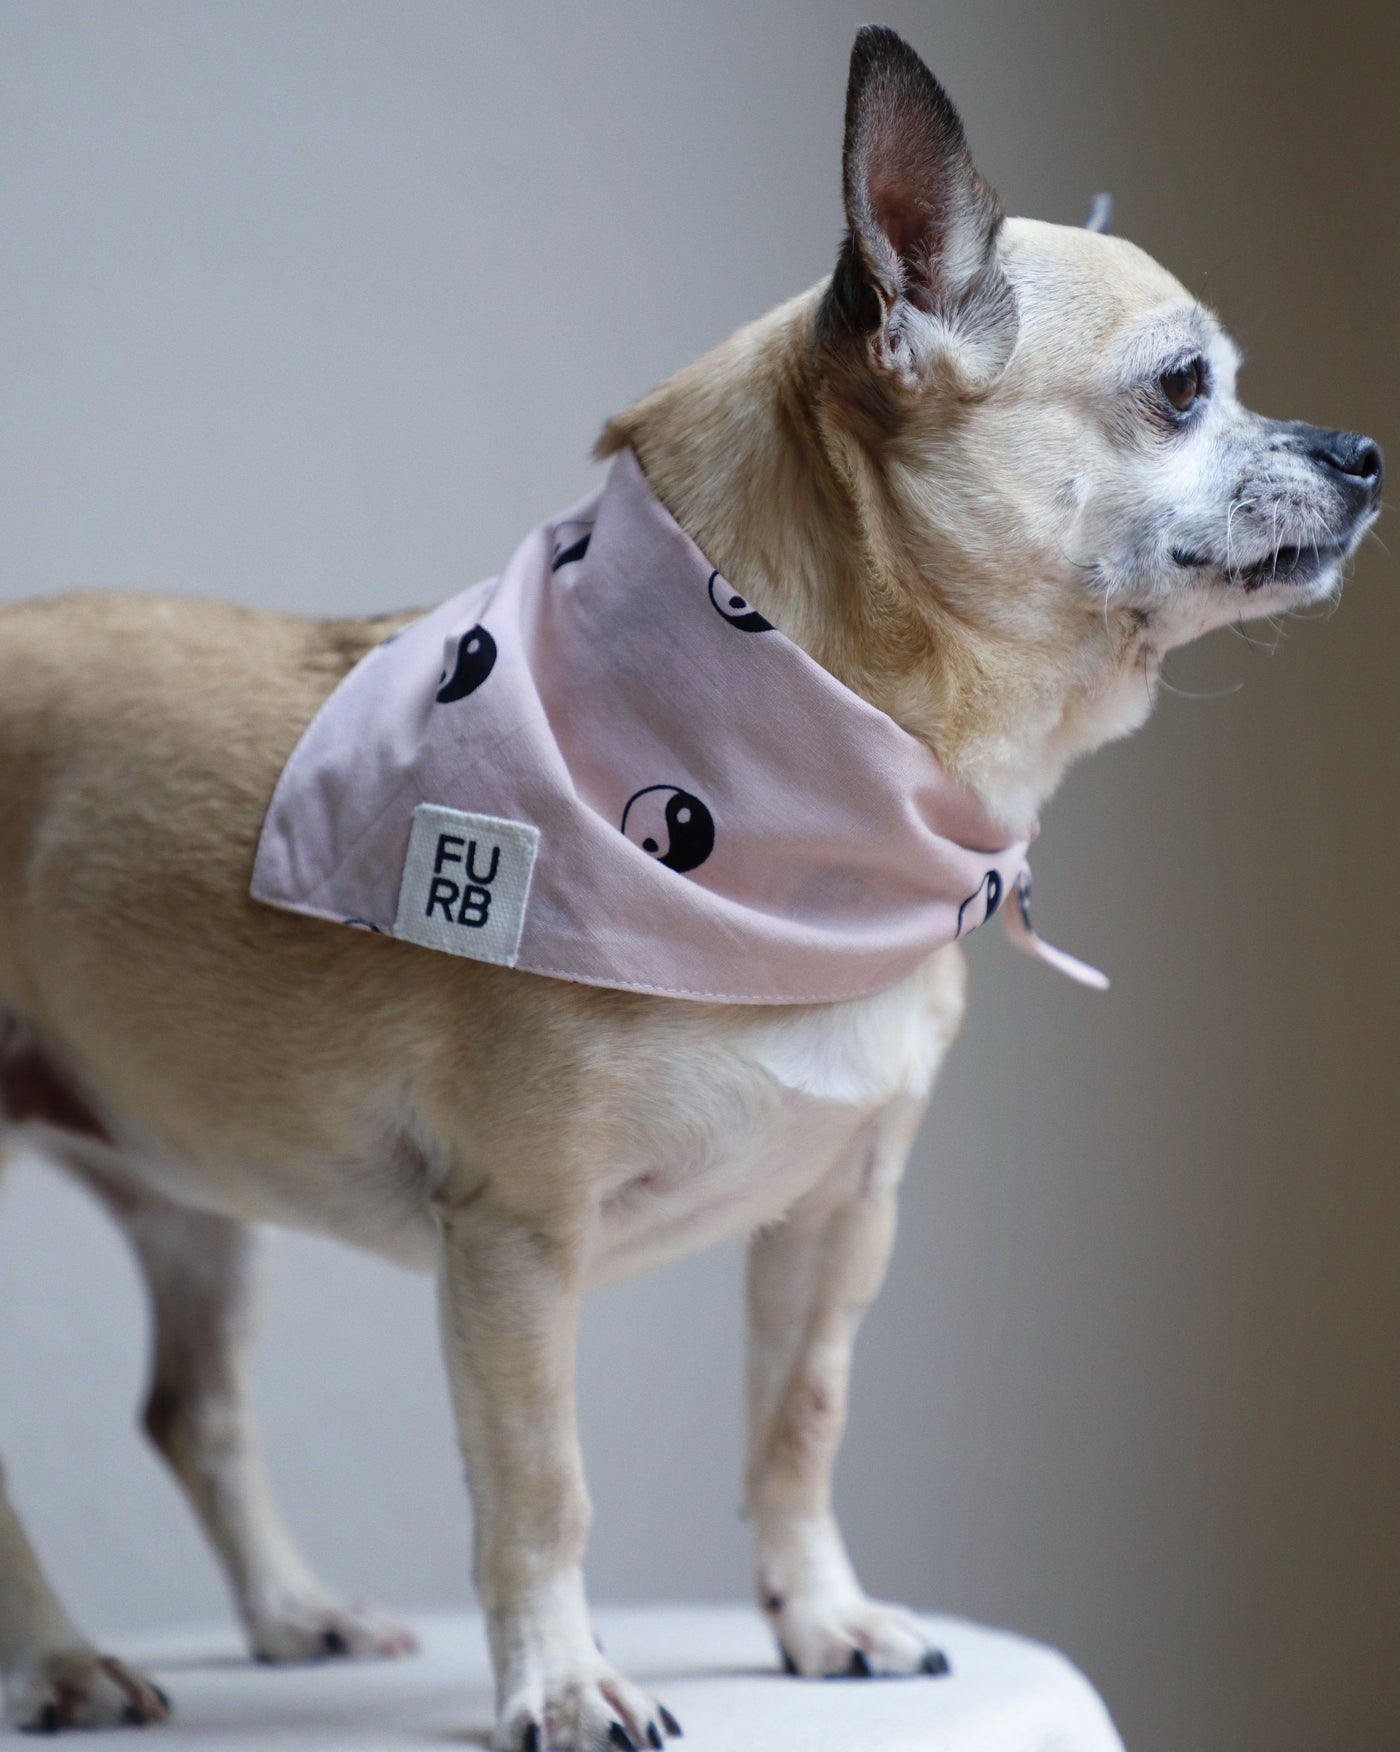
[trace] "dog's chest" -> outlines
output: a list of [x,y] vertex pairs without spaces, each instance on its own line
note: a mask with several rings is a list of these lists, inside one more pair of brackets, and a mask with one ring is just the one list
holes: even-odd
[[873,1156],[885,1118],[922,1105],[961,1017],[963,981],[961,954],[945,949],[898,986],[875,997],[836,1005],[762,1013],[715,1012],[639,1064],[636,1089],[619,1132],[616,1163],[602,1192],[597,1246],[589,1275],[595,1285],[630,1277],[721,1239],[772,1222],[814,1190],[849,1174],[853,1187]]

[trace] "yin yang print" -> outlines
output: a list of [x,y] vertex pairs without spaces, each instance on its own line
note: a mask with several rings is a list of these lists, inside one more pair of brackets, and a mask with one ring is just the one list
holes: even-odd
[[971,931],[987,921],[997,912],[1003,897],[1003,883],[999,872],[994,869],[988,872],[972,895],[963,901],[959,907],[956,937],[961,937],[965,931]]
[[709,857],[715,842],[714,820],[708,808],[698,797],[678,787],[661,783],[640,790],[628,800],[620,826],[625,838],[667,868],[681,874],[697,868]]
[[582,560],[587,551],[593,527],[591,523],[562,523],[556,526],[550,569],[552,573],[560,570],[562,566]]
[[716,570],[711,572],[708,588],[711,603],[724,620],[742,632],[773,631],[772,623],[750,606],[746,599],[732,589]]
[[620,451],[604,488],[529,534],[500,577],[473,585],[414,620],[351,668],[307,726],[269,801],[249,891],[258,902],[435,950],[583,984],[701,1001],[819,1005],[869,996],[906,978],[933,950],[999,916],[1014,944],[1082,983],[1103,989],[1104,977],[1044,942],[1029,927],[1028,832],[1018,839],[938,763],[930,750],[815,662],[776,625],[725,578],[657,500],[634,453]]
[[475,692],[489,676],[496,662],[497,648],[492,635],[479,623],[463,634],[459,642],[454,666],[450,675],[444,672],[435,698],[438,703],[445,704],[460,700]]
[[[1015,885],[1015,896],[1020,917],[1027,932],[1034,933],[1031,915],[1032,878],[1028,868],[1023,868],[1017,878]],[[1096,197],[1096,205],[1099,200],[1107,197]]]

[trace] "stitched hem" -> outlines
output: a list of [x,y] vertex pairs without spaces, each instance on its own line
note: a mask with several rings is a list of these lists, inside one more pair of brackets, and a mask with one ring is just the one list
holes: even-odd
[[392,927],[367,919],[348,920],[343,914],[270,896],[265,893],[252,892],[250,897],[258,903],[282,911],[336,925],[365,930],[366,934],[405,944],[409,948],[483,966],[495,967],[603,990],[614,990],[666,999],[768,1008],[834,1004],[874,997],[892,989],[941,949],[959,947],[954,939],[930,945],[891,979],[837,991],[775,995],[746,992],[709,991],[676,986],[662,987],[643,982],[588,975],[520,961],[505,964],[426,945],[398,936]]

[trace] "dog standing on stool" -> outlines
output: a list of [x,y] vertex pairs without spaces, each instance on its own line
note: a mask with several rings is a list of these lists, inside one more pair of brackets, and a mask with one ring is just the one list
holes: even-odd
[[[749,1505],[758,1599],[790,1668],[803,1675],[938,1674],[945,1666],[913,1615],[862,1592],[832,1516],[831,1480],[856,1329],[885,1272],[904,1160],[963,1010],[964,960],[953,943],[877,996],[817,1006],[698,1003],[576,984],[430,952],[255,905],[247,893],[253,852],[278,774],[308,722],[353,664],[410,617],[317,622],[196,601],[107,594],[22,604],[0,614],[0,1096],[9,1128],[91,1185],[129,1235],[154,1299],[156,1356],[145,1420],[223,1559],[254,1652],[276,1661],[397,1654],[412,1645],[400,1627],[337,1602],[309,1572],[275,1514],[259,1459],[247,1389],[253,1225],[270,1221],[330,1234],[439,1275],[444,1341],[475,1513],[475,1577],[498,1677],[498,1744],[521,1751],[659,1744],[678,1725],[594,1646],[581,1569],[590,1513],[575,1431],[572,1378],[580,1295],[741,1230],[749,1235]],[[918,57],[889,30],[867,28],[854,44],[844,138],[845,239],[833,277],[761,319],[606,426],[600,452],[632,449],[654,494],[745,601],[847,687],[920,741],[1017,836],[1024,836],[1070,762],[1143,721],[1164,652],[1217,626],[1325,600],[1379,507],[1381,453],[1364,437],[1258,417],[1235,399],[1236,352],[1214,318],[1133,245],[1087,231],[1006,218],[972,163],[955,109]],[[41,1729],[163,1718],[167,1701],[146,1679],[88,1645],[52,1593],[13,1510],[0,1499],[0,1657],[11,1719]]]

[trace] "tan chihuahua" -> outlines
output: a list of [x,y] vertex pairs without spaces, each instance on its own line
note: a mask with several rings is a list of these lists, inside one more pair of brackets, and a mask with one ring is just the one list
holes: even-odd
[[[336,1601],[311,1575],[275,1514],[259,1458],[247,1390],[253,1224],[275,1222],[335,1235],[439,1276],[444,1341],[475,1514],[475,1578],[496,1666],[499,1746],[525,1752],[658,1745],[679,1726],[594,1645],[581,1570],[590,1513],[575,1428],[572,1375],[580,1295],[740,1231],[749,1235],[748,1499],[758,1600],[798,1675],[940,1674],[947,1666],[914,1615],[862,1592],[832,1514],[831,1480],[859,1317],[879,1288],[894,1234],[896,1189],[934,1077],[963,1013],[964,962],[954,944],[880,996],[823,1006],[749,1007],[649,997],[541,978],[299,918],[249,900],[252,854],[278,772],[322,699],[387,630],[385,621],[311,621],[191,600],[97,594],[18,605],[0,617],[0,1092],[12,1140],[29,1139],[95,1189],[129,1234],[153,1293],[156,1353],[145,1421],[222,1557],[254,1652],[273,1661],[396,1654],[412,1646],[405,1630]],[[1248,413],[1235,398],[1236,352],[1210,313],[1133,245],[1089,231],[1008,219],[972,164],[956,111],[914,52],[888,29],[865,28],[853,48],[844,135],[845,238],[834,275],[741,332],[606,426],[600,453],[632,447],[656,496],[745,599],[847,686],[923,743],[1017,835],[1025,833],[1071,761],[1146,717],[1163,652],[1218,626],[1327,599],[1378,508],[1383,459],[1369,439]],[[0,1497],[0,1656],[11,1720],[44,1729],[161,1719],[169,1706],[153,1684],[87,1643],[50,1590],[14,1512]]]

